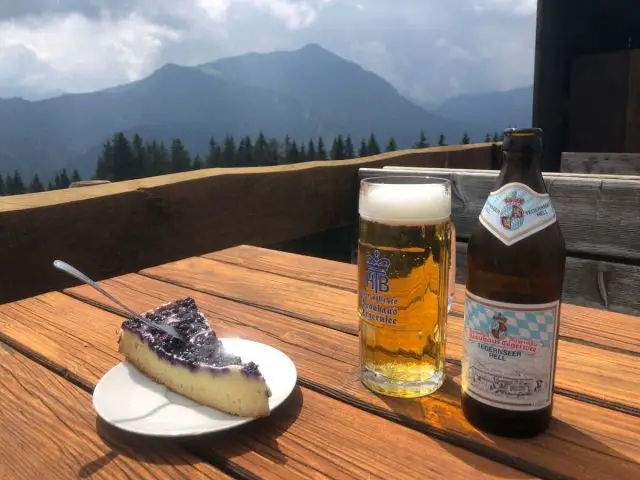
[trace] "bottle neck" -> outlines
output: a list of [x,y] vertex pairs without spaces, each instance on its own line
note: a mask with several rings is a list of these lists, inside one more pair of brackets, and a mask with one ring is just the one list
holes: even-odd
[[540,154],[532,153],[510,152],[503,155],[503,166],[498,181],[498,188],[506,184],[515,182],[524,184],[536,191],[540,193],[546,193],[546,189],[540,169]]

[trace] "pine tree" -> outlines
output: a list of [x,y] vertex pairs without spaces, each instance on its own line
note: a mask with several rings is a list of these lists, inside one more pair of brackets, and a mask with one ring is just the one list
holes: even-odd
[[191,167],[191,159],[189,153],[182,143],[180,139],[173,139],[171,147],[171,172],[175,173],[188,171]]
[[491,137],[490,133],[487,132],[484,140],[484,143],[490,143],[491,141]]
[[18,171],[16,170],[15,169],[13,177],[12,182],[13,195],[17,195],[26,193],[26,189],[22,179]]
[[350,159],[355,158],[355,151],[353,143],[351,138],[350,135],[347,135],[344,148],[345,150],[345,157],[346,159]]
[[120,132],[115,134],[113,141],[113,181],[118,181],[131,179],[133,174],[133,158],[130,144],[128,140],[122,132]]
[[299,150],[299,162],[305,162],[309,161],[304,143],[301,143]]
[[72,183],[81,181],[82,180],[80,175],[77,169],[74,169],[72,173],[71,181]]
[[38,174],[35,174],[31,182],[29,187],[29,191],[30,193],[34,193],[43,192],[44,188],[39,178]]
[[338,137],[334,138],[330,154],[330,159],[335,160],[341,160],[345,159],[345,147],[342,135],[338,135]]
[[268,165],[270,164],[269,153],[269,149],[267,141],[262,131],[260,131],[253,148],[253,152],[252,152],[254,164],[258,166]]
[[440,133],[438,141],[438,146],[446,146],[445,137],[446,136],[442,133]]
[[[295,140],[289,142],[289,148],[287,152],[286,153],[285,159],[286,163],[290,164],[293,163],[297,163],[299,160],[299,153],[297,145],[295,141]],[[288,136],[287,139],[288,141]]]
[[58,173],[56,173],[54,180],[54,190],[61,189],[61,183],[60,174]]
[[114,163],[113,152],[113,146],[111,140],[107,140],[103,145],[103,148],[97,162],[95,177],[96,179],[105,180],[113,180],[113,167]]
[[155,140],[149,145],[147,146],[148,158],[150,165],[148,169],[149,175],[152,176],[162,175],[170,173],[171,169],[171,164],[168,150],[163,141],[158,144]]
[[363,157],[367,157],[368,155],[367,144],[365,140],[363,139],[362,139],[359,151],[358,156],[362,158]]
[[465,131],[461,140],[461,144],[470,144],[470,138],[467,132],[468,131]]
[[324,141],[322,137],[319,137],[317,144],[317,160],[327,160],[327,154],[325,148]]
[[386,152],[396,151],[397,149],[397,144],[394,138],[392,136],[389,140],[385,149]]
[[378,144],[374,133],[371,133],[367,146],[367,150],[369,155],[376,155],[380,153],[380,148]]
[[131,174],[131,178],[142,178],[146,176],[145,167],[147,163],[146,158],[146,152],[144,147],[144,143],[141,137],[136,133],[133,138],[132,145],[132,157]]
[[59,180],[61,189],[65,189],[69,187],[71,181],[67,173],[66,168],[63,168],[60,174]]
[[271,138],[267,143],[268,156],[267,154],[268,161],[267,165],[277,165],[283,163],[283,157],[280,151],[280,145],[277,139]]
[[13,176],[9,174],[6,176],[5,185],[5,195],[9,196],[10,195],[14,195],[13,180]]
[[4,189],[4,194],[7,195],[13,195],[13,176],[11,175],[7,175],[7,179],[5,180]]
[[235,141],[233,137],[229,135],[227,135],[224,140],[223,146],[222,157],[225,165],[229,165],[231,166],[235,165],[236,161],[236,148]]
[[51,191],[55,189],[54,186],[51,181],[48,182],[47,191]]
[[284,152],[285,162],[286,164],[286,160],[289,150],[290,152],[291,146],[291,140],[289,136],[287,134],[285,137],[283,148]]
[[204,167],[204,163],[200,156],[198,154],[194,157],[192,165],[192,170],[198,170],[203,168]]
[[0,196],[6,195],[5,194],[5,186],[3,178],[1,174],[0,175]]
[[414,148],[418,149],[419,148],[426,148],[430,146],[426,136],[423,130],[421,130],[419,140],[414,146]]
[[253,148],[251,138],[247,136],[240,140],[240,143],[238,147],[237,161],[239,166],[252,166],[253,164],[252,152]]
[[313,139],[310,139],[308,144],[307,153],[307,157],[309,161],[312,161],[317,160],[317,155],[314,144]]
[[499,142],[499,136],[498,132],[494,132],[493,139],[491,140],[495,143]]
[[221,158],[220,152],[220,148],[215,141],[215,140],[212,136],[209,141],[209,150],[205,162],[205,166],[208,168],[212,168],[222,166],[218,163]]

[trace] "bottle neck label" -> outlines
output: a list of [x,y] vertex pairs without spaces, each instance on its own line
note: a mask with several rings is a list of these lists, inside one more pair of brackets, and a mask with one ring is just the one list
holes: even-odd
[[536,192],[526,185],[514,182],[506,184],[497,190],[490,193],[480,214],[479,219],[482,225],[507,246],[512,245],[544,229],[556,221],[556,214],[549,195]]
[[518,411],[538,410],[547,407],[552,400],[555,365],[556,338],[558,329],[559,301],[544,304],[526,305],[503,303],[476,296],[467,291],[465,301],[462,374],[461,380],[463,392],[484,404],[507,410]]

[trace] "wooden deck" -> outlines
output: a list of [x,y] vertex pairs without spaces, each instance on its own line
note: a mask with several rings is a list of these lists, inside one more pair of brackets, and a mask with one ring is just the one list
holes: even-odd
[[640,479],[640,346],[639,317],[565,304],[562,309],[553,423],[547,433],[531,440],[514,440],[487,435],[471,427],[461,414],[459,389],[463,286],[459,284],[456,301],[448,322],[447,381],[437,394],[417,400],[382,398],[365,389],[358,380],[358,355],[355,266],[248,246],[241,246],[150,268],[101,282],[110,291],[139,312],[190,294],[194,298],[220,337],[236,336],[272,345],[288,355],[297,364],[298,384],[291,396],[268,417],[223,433],[178,441],[154,440],[120,432],[96,417],[90,399],[94,387],[101,377],[122,359],[116,348],[116,332],[123,319],[119,310],[90,288],[81,286],[0,305],[0,440],[0,479],[135,478],[441,478],[455,479],[518,478],[625,480]]

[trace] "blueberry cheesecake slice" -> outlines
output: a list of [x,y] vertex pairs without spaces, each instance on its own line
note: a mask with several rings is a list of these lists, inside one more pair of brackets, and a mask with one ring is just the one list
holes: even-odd
[[158,307],[143,314],[148,319],[157,323],[171,324],[186,340],[186,344],[163,332],[134,319],[124,321],[118,336],[118,348],[125,358],[144,374],[171,390],[199,403],[236,416],[249,417],[259,417],[268,416],[270,391],[257,365],[253,362],[243,363],[240,357],[227,352],[204,316],[199,310],[193,298],[188,297]]

